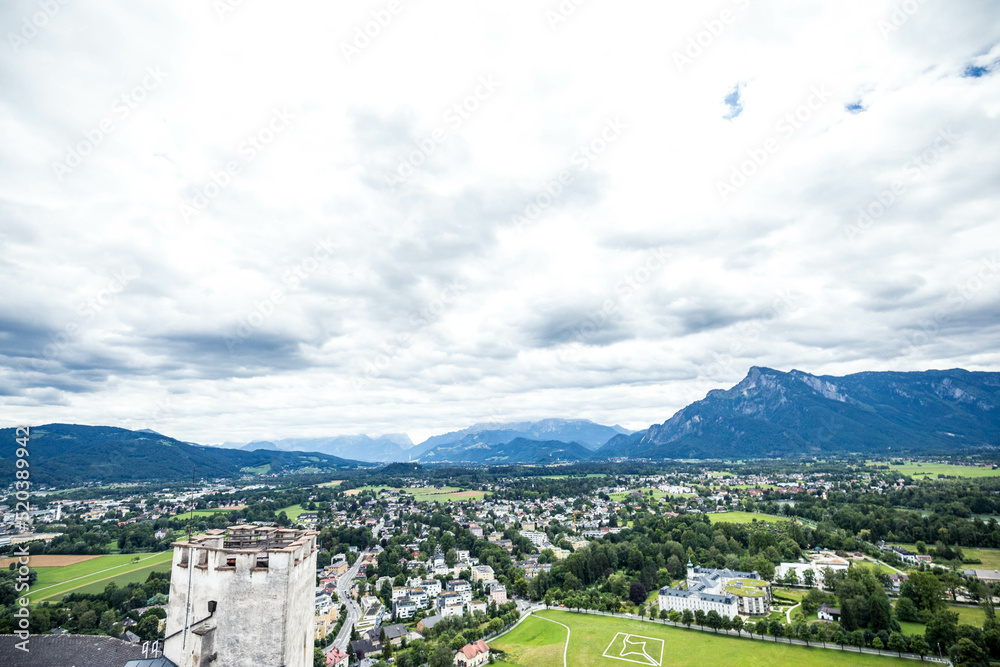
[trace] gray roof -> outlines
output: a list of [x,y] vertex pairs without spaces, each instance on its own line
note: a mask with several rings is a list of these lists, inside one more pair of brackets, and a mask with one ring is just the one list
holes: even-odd
[[392,624],[394,625],[383,626],[387,639],[391,640],[394,639],[405,636],[409,632],[403,624]]
[[710,602],[729,604],[735,603],[736,598],[734,595],[729,594],[721,595],[705,593],[700,590],[690,589],[679,589],[664,587],[659,590],[659,596],[683,598],[693,597]]
[[[31,635],[28,646],[30,650],[27,654],[14,646],[22,640],[14,635],[0,635],[0,665],[16,665],[20,667],[123,667],[128,661],[143,659],[142,647],[112,637],[93,635]],[[168,667],[174,663],[166,663]]]
[[426,628],[432,628],[443,618],[439,615],[434,615],[423,619],[422,622]]

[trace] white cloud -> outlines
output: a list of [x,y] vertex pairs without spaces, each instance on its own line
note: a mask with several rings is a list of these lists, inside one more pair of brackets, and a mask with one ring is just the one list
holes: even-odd
[[[287,6],[233,1],[221,18],[212,3],[66,3],[32,33],[36,2],[8,2],[0,12],[7,41],[0,63],[0,129],[6,141],[0,165],[0,402],[6,422],[72,421],[146,427],[198,441],[406,431],[416,438],[485,419],[566,416],[644,428],[715,387],[736,383],[752,364],[825,373],[940,367],[997,369],[997,219],[1000,8],[971,0],[949,3],[847,2],[718,2],[694,5],[586,3],[553,27],[545,5],[525,1],[483,6],[457,2],[373,2],[347,8],[313,1]],[[88,154],[62,178],[53,165],[73,151]],[[138,275],[107,295],[109,283],[128,266]],[[726,97],[736,89],[742,111],[727,121]],[[181,212],[203,195],[197,215]],[[374,35],[360,48],[356,28]],[[647,267],[654,250],[667,259]]]

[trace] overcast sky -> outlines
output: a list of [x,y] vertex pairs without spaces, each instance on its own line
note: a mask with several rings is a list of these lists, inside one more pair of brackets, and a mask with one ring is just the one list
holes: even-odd
[[351,2],[13,0],[0,5],[0,290],[0,425],[70,422],[146,428],[198,442],[405,431],[415,440],[482,421],[567,417],[645,429],[714,388],[732,386],[754,365],[836,375],[868,370],[1000,369],[1000,4],[992,0],[632,2],[390,0]]

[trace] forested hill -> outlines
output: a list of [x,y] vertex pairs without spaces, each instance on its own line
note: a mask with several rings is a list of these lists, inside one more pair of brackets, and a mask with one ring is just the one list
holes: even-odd
[[[30,428],[30,480],[36,484],[68,485],[90,482],[179,481],[192,478],[192,469],[199,478],[231,477],[250,469],[260,472],[272,472],[321,469],[330,470],[358,467],[358,462],[319,453],[271,451],[266,450],[246,451],[201,446],[183,442],[148,430],[136,431],[114,427],[65,424],[49,424]],[[0,470],[6,479],[14,479],[15,428],[0,429],[0,442],[10,443],[0,447]]]

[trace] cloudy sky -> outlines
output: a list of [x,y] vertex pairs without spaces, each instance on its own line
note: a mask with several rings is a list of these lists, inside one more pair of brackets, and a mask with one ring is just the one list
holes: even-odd
[[353,433],[408,432],[414,440],[481,421],[571,416],[644,429],[716,387],[732,386],[754,365],[835,375],[867,370],[1000,369],[1000,5],[991,0],[710,1],[684,2],[389,0],[353,2],[11,0],[0,7],[0,290],[0,426],[58,421],[148,428],[198,442]]

